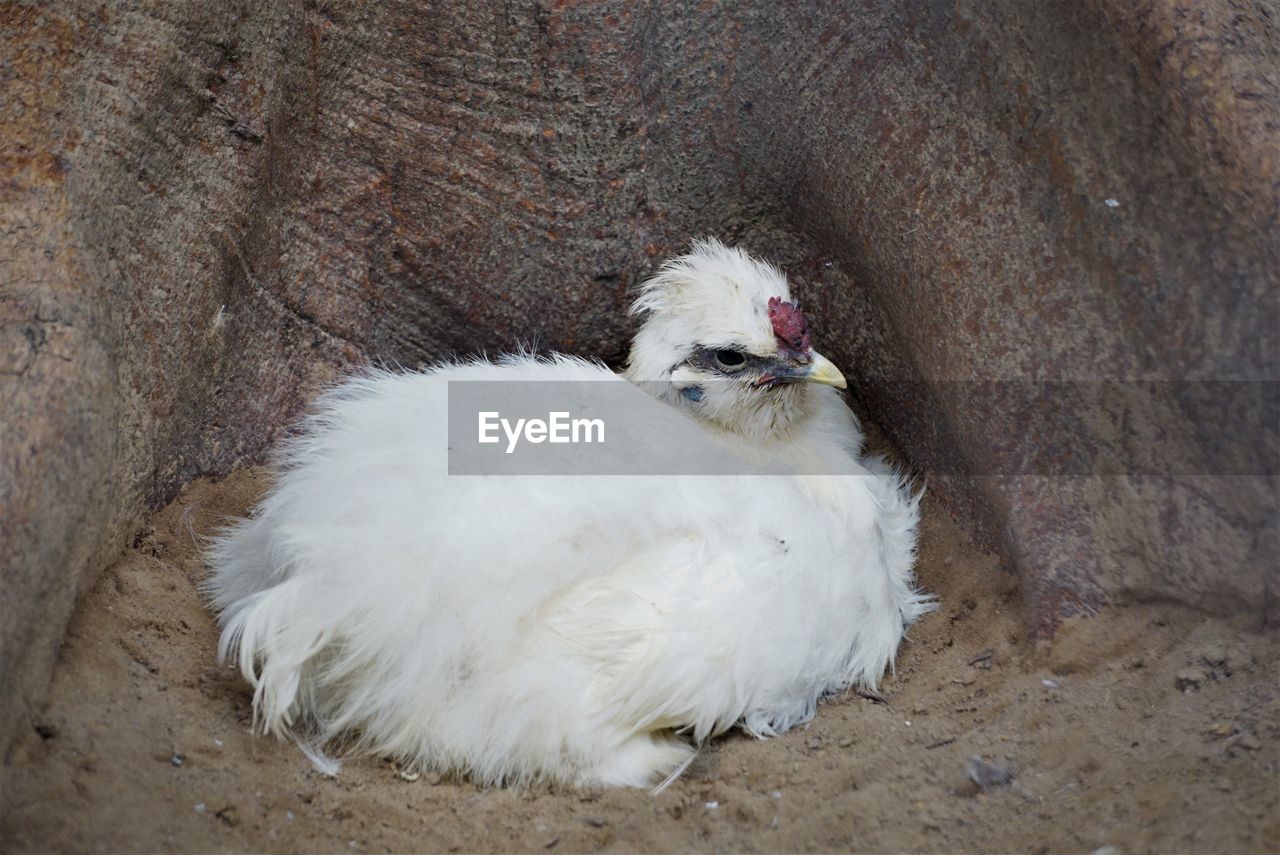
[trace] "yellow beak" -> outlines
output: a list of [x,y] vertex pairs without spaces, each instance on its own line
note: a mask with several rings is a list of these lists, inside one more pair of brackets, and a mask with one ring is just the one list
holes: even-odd
[[840,389],[847,389],[847,383],[842,373],[833,363],[816,351],[811,351],[812,359],[810,369],[807,374],[803,377],[806,381],[834,387]]

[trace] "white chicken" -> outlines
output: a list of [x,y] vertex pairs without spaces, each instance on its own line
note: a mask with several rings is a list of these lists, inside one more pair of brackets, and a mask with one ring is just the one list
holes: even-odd
[[[254,690],[255,719],[264,732],[292,736],[322,766],[326,743],[389,756],[421,769],[456,770],[485,783],[561,782],[645,787],[679,771],[703,741],[738,724],[755,736],[775,735],[813,716],[819,698],[855,684],[873,688],[891,663],[906,626],[932,605],[912,584],[918,500],[883,460],[858,457],[863,435],[835,388],[845,386],[839,370],[811,348],[807,326],[780,272],[712,239],[666,265],[644,285],[633,311],[643,318],[624,377],[579,358],[518,356],[445,365],[419,373],[369,372],[332,390],[281,455],[277,481],[251,517],[220,533],[209,552],[208,593],[221,616],[220,657],[234,658]],[[487,477],[448,474],[447,383],[460,380],[611,381],[635,399],[628,412],[668,448],[744,461],[738,474]]]

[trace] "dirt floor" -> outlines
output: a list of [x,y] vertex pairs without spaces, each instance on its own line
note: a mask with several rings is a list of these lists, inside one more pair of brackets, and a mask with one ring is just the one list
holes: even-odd
[[[249,734],[249,693],[235,672],[214,662],[216,627],[197,596],[198,540],[226,516],[244,513],[267,482],[263,470],[246,470],[219,482],[199,481],[157,517],[82,603],[68,634],[47,711],[10,755],[3,790],[0,848],[6,851],[361,851],[584,850],[655,851],[897,850],[1245,852],[1280,851],[1280,690],[1276,682],[1277,638],[1248,633],[1172,607],[1127,607],[1067,628],[1051,647],[1030,648],[1022,639],[1016,586],[934,504],[926,502],[919,575],[944,605],[914,628],[880,701],[849,695],[823,704],[811,725],[765,742],[734,735],[710,746],[690,775],[656,798],[646,791],[492,790],[429,775],[410,782],[380,758],[350,759],[336,780],[319,775],[294,746]],[[980,790],[965,771],[975,755],[1013,775]]]

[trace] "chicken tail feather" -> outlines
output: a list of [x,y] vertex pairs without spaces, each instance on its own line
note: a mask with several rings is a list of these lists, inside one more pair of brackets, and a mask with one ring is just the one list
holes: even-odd
[[304,611],[299,608],[300,579],[292,579],[248,596],[232,604],[222,616],[223,629],[218,652],[220,662],[234,661],[245,678],[254,688],[254,728],[281,738],[287,736],[299,707],[299,689],[307,662],[322,649],[328,640],[326,632],[307,632]]

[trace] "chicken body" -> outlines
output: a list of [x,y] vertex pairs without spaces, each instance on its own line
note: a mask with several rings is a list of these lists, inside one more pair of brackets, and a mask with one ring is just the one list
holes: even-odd
[[[281,458],[278,481],[252,517],[220,535],[210,553],[209,593],[223,619],[221,655],[234,657],[255,689],[255,713],[264,730],[281,735],[298,731],[314,748],[341,736],[350,747],[392,756],[421,768],[458,769],[488,784],[551,779],[580,784],[651,785],[680,767],[700,742],[739,723],[753,735],[773,735],[811,717],[820,696],[855,684],[874,685],[891,662],[906,625],[929,605],[912,587],[917,501],[882,461],[856,457],[862,435],[835,389],[811,385],[778,432],[737,431],[693,411],[715,394],[681,395],[677,383],[652,394],[596,364],[566,357],[448,365],[419,373],[369,373],[329,393]],[[634,401],[628,415],[674,447],[740,463],[731,475],[489,477],[448,474],[448,382],[466,380],[609,382]],[[780,468],[808,474],[758,474]]]

